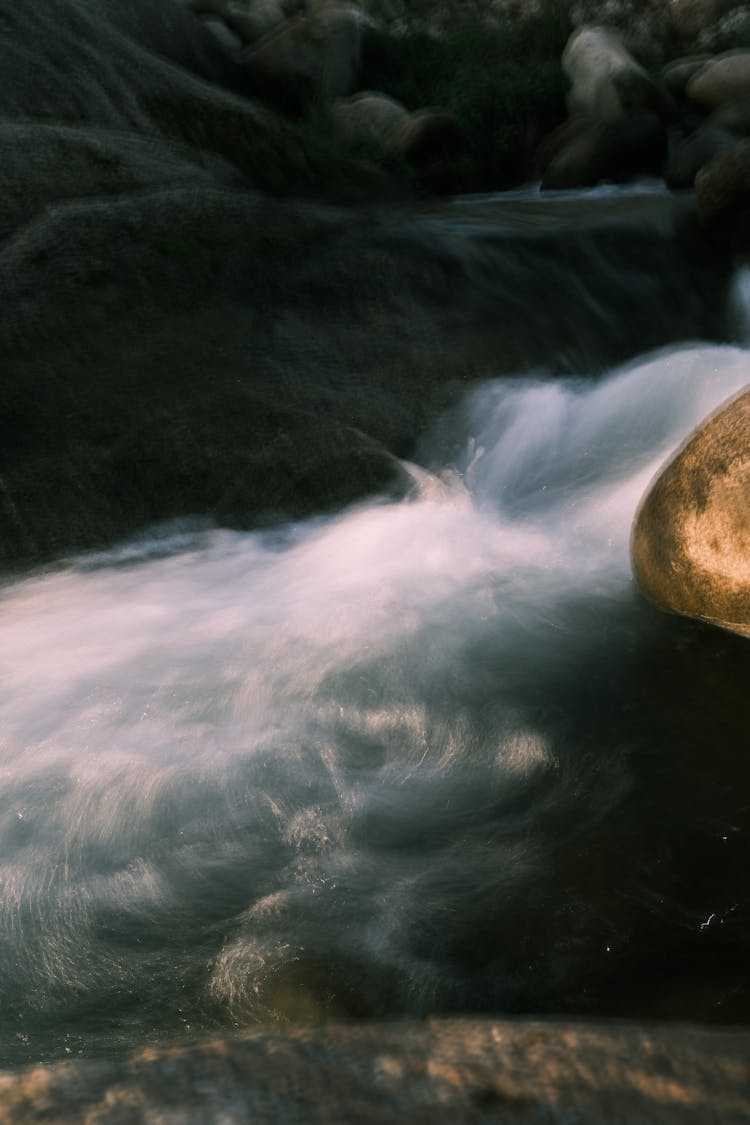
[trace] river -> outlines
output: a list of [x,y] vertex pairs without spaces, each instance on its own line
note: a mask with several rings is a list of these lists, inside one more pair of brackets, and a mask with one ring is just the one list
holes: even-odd
[[[411,1017],[432,1013],[544,1013],[741,1023],[750,1020],[748,873],[750,812],[748,641],[655,611],[634,590],[627,547],[634,513],[653,475],[704,416],[750,381],[748,278],[740,272],[734,286],[726,344],[683,339],[592,375],[551,354],[537,369],[477,381],[424,435],[403,468],[410,485],[399,499],[383,493],[328,514],[244,532],[185,518],[150,527],[124,543],[7,578],[0,593],[0,1065],[106,1052],[280,1021]],[[424,221],[442,228],[495,221],[502,207],[518,227],[543,205],[513,197],[460,202]],[[570,201],[581,223],[609,201],[601,191]],[[584,302],[570,337],[590,332],[591,304]]]

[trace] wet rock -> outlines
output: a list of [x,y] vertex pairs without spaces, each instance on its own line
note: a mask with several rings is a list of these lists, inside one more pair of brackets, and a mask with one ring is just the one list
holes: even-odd
[[674,59],[662,68],[661,79],[666,89],[673,97],[680,98],[684,96],[687,84],[703,67],[711,58],[711,54],[703,53]]
[[713,112],[707,120],[707,124],[726,130],[739,136],[745,136],[750,135],[750,96],[745,96],[726,103]]
[[436,109],[420,110],[411,114],[398,125],[392,134],[388,146],[388,154],[391,158],[403,160],[413,168],[420,182],[431,190],[442,192],[460,189],[460,173],[458,165],[467,148],[466,136],[455,116],[446,110]]
[[224,19],[211,15],[201,19],[203,24],[224,48],[234,56],[238,58],[244,42],[231,30]]
[[672,188],[688,188],[693,186],[697,173],[712,160],[732,149],[737,142],[736,136],[727,129],[711,125],[705,125],[678,143],[670,156],[664,171],[665,182]]
[[686,95],[689,100],[708,109],[714,109],[742,97],[750,95],[750,51],[732,51],[716,57],[702,67],[688,82],[686,88]]
[[408,111],[396,100],[378,92],[367,91],[358,93],[350,98],[337,100],[333,105],[331,111],[334,124],[342,143],[348,147],[366,147],[380,154],[384,153],[395,130],[406,121],[409,116]]
[[189,6],[196,15],[203,17],[215,17],[223,19],[228,9],[228,0],[190,0]]
[[660,110],[664,96],[647,72],[628,52],[621,37],[609,28],[585,25],[572,34],[564,50],[562,61],[564,70],[571,82],[568,104],[571,113],[582,113],[601,120],[612,121],[634,112],[646,110]]
[[739,1123],[750,1115],[750,1086],[746,1061],[750,1045],[748,1032],[691,1027],[548,1022],[536,1020],[431,1019],[422,1023],[368,1024],[258,1031],[243,1038],[144,1050],[123,1059],[68,1062],[0,1075],[0,1114],[5,1125],[37,1125],[54,1120],[57,1125],[112,1125],[116,1122],[141,1125],[172,1121],[193,1125],[222,1121],[223,1125],[352,1122],[375,1125],[407,1120],[425,1125],[488,1122],[600,1125],[605,1121],[626,1121],[631,1125],[705,1125],[708,1106],[712,1120]]
[[286,21],[286,16],[280,4],[273,0],[262,0],[248,6],[229,4],[225,18],[226,23],[244,44],[249,45],[255,44],[265,36],[281,27]]
[[247,53],[245,63],[250,80],[260,92],[286,108],[301,110],[314,98],[332,99],[347,94],[354,88],[360,61],[361,31],[361,17],[353,8],[330,6],[290,20],[276,32],[268,36],[255,48]]
[[750,392],[745,391],[703,423],[659,476],[646,495],[635,520],[632,541],[632,559],[635,578],[642,593],[663,610],[700,619],[750,637]]
[[671,13],[674,30],[682,41],[693,42],[700,37],[701,33],[712,26],[733,8],[738,5],[738,0],[671,0]]
[[750,140],[744,139],[739,141],[727,152],[715,158],[698,172],[695,179],[695,193],[698,218],[703,227],[728,243],[735,251],[750,245]]
[[701,30],[697,38],[698,45],[702,48],[716,53],[738,48],[747,48],[750,44],[750,7],[746,4],[739,4],[719,19],[712,25]]
[[546,190],[570,189],[595,185],[605,181],[621,183],[640,177],[661,175],[667,155],[667,134],[662,122],[654,114],[635,114],[609,122],[581,119],[576,129],[571,129],[573,136],[566,140],[547,165],[542,177],[542,187]]

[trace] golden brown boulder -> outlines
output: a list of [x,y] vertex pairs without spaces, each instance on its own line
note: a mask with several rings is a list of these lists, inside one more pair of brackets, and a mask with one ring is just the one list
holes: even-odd
[[750,637],[750,390],[745,390],[704,422],[657,478],[644,499],[635,519],[631,547],[634,576],[643,594],[656,605],[671,612],[697,618]]

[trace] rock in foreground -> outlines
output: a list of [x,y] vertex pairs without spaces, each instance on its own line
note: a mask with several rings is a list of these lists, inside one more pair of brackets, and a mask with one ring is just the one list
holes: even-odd
[[593,1125],[603,1122],[704,1124],[746,1122],[750,1116],[749,1033],[701,1029],[474,1020],[433,1020],[426,1023],[319,1028],[256,1034],[245,1039],[145,1052],[120,1061],[97,1060],[37,1068],[14,1075],[0,1075],[0,1114],[5,1125],[33,1125],[38,1122],[145,1125],[157,1122],[222,1123],[357,1122],[368,1123],[406,1121],[424,1123],[506,1122]]
[[745,391],[707,420],[688,441],[654,482],[635,519],[632,544],[633,569],[638,585],[646,597],[664,610],[704,620],[750,637],[750,391]]

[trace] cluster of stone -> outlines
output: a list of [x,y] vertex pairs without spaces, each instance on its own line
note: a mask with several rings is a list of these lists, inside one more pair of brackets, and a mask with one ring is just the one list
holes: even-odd
[[439,187],[450,175],[450,169],[466,148],[464,133],[455,117],[443,108],[425,107],[412,112],[382,92],[359,89],[362,36],[364,28],[380,24],[397,30],[401,23],[395,3],[381,12],[375,3],[372,10],[337,0],[256,0],[243,3],[238,0],[190,0],[194,12],[241,65],[247,77],[249,91],[293,114],[317,105],[326,115],[334,139],[343,150],[378,161],[405,162],[424,185]]
[[[570,85],[567,120],[541,143],[535,167],[546,189],[580,188],[605,181],[622,182],[642,176],[663,176],[674,189],[696,186],[701,216],[710,223],[735,220],[736,196],[744,193],[750,162],[750,49],[750,7],[727,0],[548,0],[535,0],[536,7],[564,12],[574,29],[561,60]],[[361,0],[356,4],[343,0],[188,0],[193,11],[247,76],[248,91],[292,114],[319,107],[326,115],[332,138],[343,150],[380,162],[406,163],[421,183],[438,189],[451,183],[450,169],[460,161],[466,146],[460,123],[446,108],[424,107],[413,112],[380,91],[360,89],[363,29],[376,25],[395,35],[421,29],[440,36],[460,19],[496,24],[529,17],[531,8],[517,0],[465,0],[458,10],[452,0]]]
[[563,54],[563,66],[571,84],[568,98],[569,118],[540,146],[538,163],[544,187],[557,189],[588,186],[604,181],[622,182],[640,176],[663,176],[670,188],[695,188],[700,216],[711,224],[730,215],[734,223],[737,198],[747,192],[750,156],[750,50],[735,47],[715,54],[704,52],[679,55],[667,62],[655,76],[628,48],[625,36],[613,28],[586,24],[573,33]]

